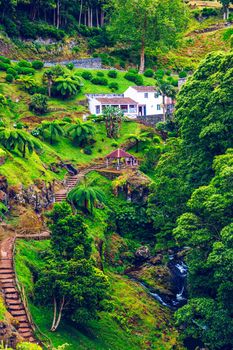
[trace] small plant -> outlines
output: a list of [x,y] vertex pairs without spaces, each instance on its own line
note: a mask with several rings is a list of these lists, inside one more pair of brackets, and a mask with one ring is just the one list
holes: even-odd
[[138,74],[138,70],[134,68],[130,68],[128,71],[129,73]]
[[115,91],[119,89],[119,86],[117,82],[112,82],[109,84],[109,88],[113,91]]
[[163,78],[165,74],[164,70],[160,69],[158,69],[155,73],[155,77],[159,79],[163,79]]
[[102,149],[100,147],[98,150],[98,153],[102,153]]
[[37,70],[38,70],[42,69],[44,65],[42,61],[38,60],[36,60],[32,62],[32,67]]
[[100,71],[98,73],[97,71],[97,76],[100,77],[104,77],[104,73]]
[[32,66],[33,65],[29,62],[25,60],[22,60],[18,62],[18,66],[20,67],[24,67],[31,68]]
[[13,82],[14,78],[15,77],[11,74],[7,74],[5,78],[6,82],[10,82],[9,83]]
[[6,64],[10,64],[11,63],[10,59],[4,56],[0,56],[0,61]]
[[82,75],[82,79],[83,78],[86,80],[92,80],[93,76],[91,72],[89,71],[83,71]]
[[107,77],[113,78],[117,78],[117,71],[115,70],[110,70],[111,71],[108,71],[107,75],[109,76]]
[[141,77],[143,76],[137,75],[135,81],[134,80],[135,84],[139,86],[144,85],[143,78]]
[[147,77],[153,77],[154,75],[154,71],[151,69],[147,69],[146,71],[145,69],[144,76]]
[[12,76],[15,77],[17,76],[17,74],[16,70],[12,68],[8,68],[6,72],[8,74],[14,75]]
[[100,77],[96,77],[91,80],[92,84],[96,85],[100,85],[107,86],[108,84],[108,80],[106,78]]
[[185,71],[181,71],[179,74],[179,78],[186,78],[187,77],[187,73]]
[[91,147],[90,146],[86,146],[83,150],[83,152],[87,155],[91,155],[93,153]]
[[33,68],[26,67],[16,66],[15,69],[16,70],[18,74],[27,75],[34,75],[35,73],[35,69]]
[[40,94],[36,94],[32,96],[31,101],[29,105],[29,109],[37,114],[41,115],[42,114],[46,113],[48,110],[48,98],[44,95]]
[[70,62],[71,63],[66,64],[67,69],[72,70],[74,69],[74,63]]
[[137,75],[137,74],[129,72],[127,72],[124,76],[125,79],[130,81],[135,82]]

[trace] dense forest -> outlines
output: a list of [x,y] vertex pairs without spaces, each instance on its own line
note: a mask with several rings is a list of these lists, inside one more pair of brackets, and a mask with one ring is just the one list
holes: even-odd
[[[203,7],[199,1],[157,0],[68,1],[64,0],[0,0],[0,276],[0,349],[35,350],[233,350],[233,245],[233,105],[232,0],[211,1]],[[137,93],[150,104],[157,98],[155,116],[132,116],[127,106],[116,105],[116,98],[136,104]],[[89,103],[94,94],[114,101],[95,114],[91,114]],[[102,66],[95,68],[77,66],[76,59],[84,57],[87,61],[98,56],[102,61]],[[134,91],[135,101],[123,95],[130,88]]]

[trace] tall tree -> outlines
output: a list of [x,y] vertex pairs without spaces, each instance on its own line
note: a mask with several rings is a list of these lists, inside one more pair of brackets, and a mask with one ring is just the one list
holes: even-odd
[[100,118],[100,120],[102,119],[106,122],[105,123],[107,134],[107,136],[110,138],[118,138],[119,136],[119,132],[121,125],[122,122],[124,118],[124,114],[123,113],[119,108],[115,107],[108,106],[104,109],[102,118]]
[[227,20],[229,17],[229,8],[232,3],[233,5],[233,0],[217,0],[222,4],[223,12],[223,19]]
[[59,137],[61,137],[64,135],[64,131],[61,125],[56,121],[51,122],[47,121],[43,122],[42,122],[41,126],[38,129],[41,136],[45,139],[49,140],[50,144],[52,145],[54,142],[59,140]]
[[145,54],[147,50],[153,50],[157,47],[164,48],[169,48],[177,45],[177,42],[181,33],[185,29],[187,22],[187,12],[185,3],[181,0],[165,0],[161,1],[155,0],[114,0],[114,9],[110,19],[111,30],[119,40],[119,41],[124,42],[140,52],[140,66],[139,71],[141,74],[144,70],[145,64]]
[[77,119],[75,124],[69,126],[66,132],[68,136],[70,136],[75,144],[82,146],[87,142],[89,138],[90,138],[94,135],[95,131],[94,125],[93,125],[89,122],[83,122],[79,120],[81,119]]
[[170,83],[165,81],[162,79],[158,79],[156,82],[156,87],[159,92],[162,96],[162,100],[163,118],[163,122],[166,122],[167,106],[166,101],[166,97],[169,97],[174,98],[176,93],[175,88]]

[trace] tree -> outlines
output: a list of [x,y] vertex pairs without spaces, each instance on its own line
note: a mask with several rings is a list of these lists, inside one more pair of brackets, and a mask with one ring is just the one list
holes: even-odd
[[47,82],[48,94],[50,98],[51,96],[51,90],[54,82],[59,76],[63,76],[64,72],[64,68],[58,64],[50,69],[46,70],[43,75],[43,80],[46,84]]
[[29,105],[30,110],[31,110],[38,114],[43,114],[47,112],[48,110],[48,99],[45,95],[39,94],[34,94],[31,99],[31,101]]
[[86,179],[84,179],[84,181],[78,185],[68,193],[68,199],[74,206],[74,207],[83,209],[87,212],[93,213],[93,208],[96,203],[102,203],[105,201],[105,197],[104,193],[99,187],[94,184],[94,180],[90,181]]
[[166,97],[170,97],[174,99],[175,97],[176,92],[174,88],[170,83],[165,81],[162,79],[157,79],[156,83],[156,87],[159,92],[162,96],[163,119],[163,122],[166,122],[167,107],[166,102]]
[[58,141],[60,137],[61,137],[64,135],[64,131],[62,127],[57,121],[49,122],[48,121],[44,121],[38,129],[39,132],[41,136],[45,139],[49,140],[49,141],[51,145],[56,141]]
[[119,108],[115,107],[108,106],[104,109],[102,118],[105,122],[106,129],[107,133],[107,137],[112,138],[118,138],[119,136],[119,132],[121,125],[123,118],[124,120],[124,115],[122,111]]
[[173,231],[176,239],[180,246],[188,245],[190,248],[187,258],[187,262],[189,267],[188,284],[190,298],[187,305],[181,308],[176,314],[177,320],[179,325],[185,325],[184,335],[201,339],[211,350],[220,349],[228,349],[232,348],[233,344],[232,334],[233,330],[233,278],[230,272],[233,268],[233,191],[232,187],[233,175],[233,151],[229,150],[223,155],[216,157],[213,166],[215,171],[215,175],[208,185],[197,188],[193,193],[187,204],[187,212],[181,215],[177,221],[177,226]]
[[233,0],[217,0],[222,4],[223,10],[223,18],[224,20],[228,20],[229,16],[229,10],[230,4],[233,4]]
[[66,98],[77,94],[80,90],[82,85],[81,78],[72,72],[70,73],[72,74],[67,74],[63,76],[57,78],[54,85],[57,92],[64,98]]
[[[152,139],[150,138],[151,134],[151,133],[149,131],[141,130],[136,130],[138,131],[134,134],[129,134],[127,138],[130,140],[135,141],[136,145],[136,153],[140,152],[139,151],[139,144],[141,143],[145,143]],[[154,134],[154,133],[152,134],[153,136]]]
[[39,273],[39,277],[35,286],[37,301],[47,305],[52,303],[54,311],[54,316],[51,328],[55,332],[59,325],[63,315],[74,322],[79,323],[84,323],[88,320],[97,316],[97,312],[105,309],[107,305],[109,285],[107,277],[99,270],[94,265],[91,255],[91,242],[87,234],[87,228],[80,215],[73,215],[70,207],[66,202],[59,204],[55,204],[54,208],[49,216],[50,220],[51,238],[51,249],[48,253],[46,266]]
[[180,34],[185,29],[187,22],[187,11],[184,2],[181,0],[166,0],[162,1],[152,0],[114,0],[114,8],[110,21],[111,29],[119,41],[131,46],[140,52],[140,65],[139,72],[143,73],[145,65],[145,54],[147,50],[153,50],[156,46],[169,48],[176,45]]
[[19,82],[23,89],[23,90],[28,91],[29,91],[33,88],[36,87],[36,83],[34,78],[32,76],[26,75],[25,76],[21,76],[21,77],[17,79],[17,82]]
[[80,119],[77,119],[75,124],[72,125],[68,127],[67,132],[66,130],[67,135],[71,137],[75,145],[76,144],[81,146],[85,145],[86,142],[87,144],[88,139],[92,137],[95,133],[95,129],[93,125],[89,122],[81,122]]
[[0,131],[0,142],[6,149],[10,151],[17,150],[25,159],[26,155],[27,150],[28,151],[30,155],[34,150],[38,150],[37,151],[41,150],[41,147],[37,140],[31,135],[26,132],[27,131],[21,130],[9,129],[1,128]]

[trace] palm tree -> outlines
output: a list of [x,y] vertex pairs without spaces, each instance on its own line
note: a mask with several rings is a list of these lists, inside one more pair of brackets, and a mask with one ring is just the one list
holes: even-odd
[[33,77],[28,75],[24,76],[23,76],[17,79],[17,83],[18,81],[22,86],[25,91],[27,91],[36,86],[36,83]]
[[63,98],[71,96],[76,95],[79,90],[80,90],[82,85],[81,78],[74,73],[72,71],[71,74],[68,74],[68,73],[63,76],[57,78],[55,81],[56,86],[56,90],[63,96]]
[[64,72],[64,68],[58,64],[50,69],[46,70],[43,75],[43,82],[47,83],[48,90],[48,94],[50,98],[51,96],[51,89],[54,82],[59,76],[63,76]]
[[115,138],[119,137],[119,132],[121,124],[124,118],[124,115],[122,111],[117,107],[108,106],[104,109],[103,114],[103,116],[102,117],[105,122],[106,129],[107,133],[107,137],[111,138]]
[[39,129],[40,134],[44,139],[48,139],[51,145],[56,141],[58,140],[58,138],[64,135],[64,131],[62,127],[57,121],[53,121],[51,122],[45,121],[45,123],[44,121]]
[[163,114],[163,122],[167,121],[166,120],[166,117],[167,107],[165,99],[166,99],[166,96],[173,98],[175,97],[175,91],[174,87],[170,83],[165,81],[161,79],[158,79],[156,83],[156,87],[159,92],[162,96]]
[[133,134],[129,134],[127,138],[128,139],[134,141],[135,141],[136,145],[136,153],[140,152],[139,151],[139,143],[147,142],[149,140],[149,136],[150,136],[149,132],[140,130],[137,130],[137,132]]
[[88,139],[88,138],[93,136],[95,132],[95,127],[89,122],[83,122],[78,119],[77,119],[75,124],[71,125],[67,130],[67,135],[71,137],[74,143],[80,145],[84,145]]
[[106,199],[104,193],[99,187],[94,184],[95,179],[91,181],[89,181],[85,178],[80,184],[69,192],[67,197],[69,202],[76,208],[80,208],[87,212],[93,213],[93,208],[96,203],[104,203]]
[[2,128],[0,131],[0,142],[8,151],[18,150],[22,155],[24,159],[26,157],[26,153],[27,151],[31,154],[34,150],[38,150],[37,151],[41,150],[41,147],[37,140],[31,135],[26,132],[26,131],[22,130],[8,129]]

